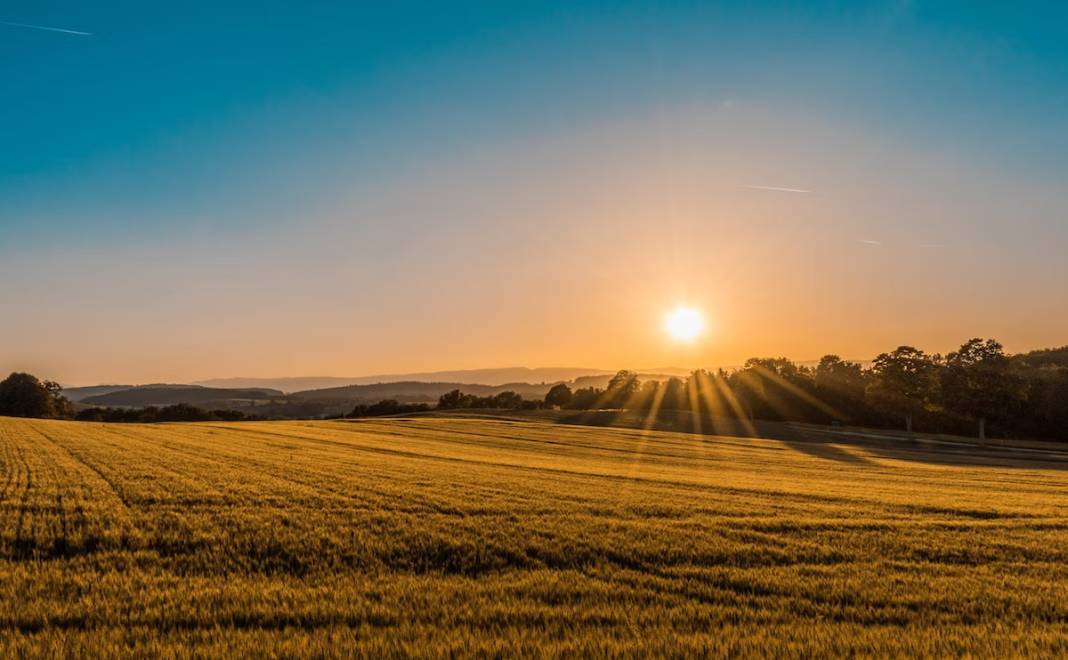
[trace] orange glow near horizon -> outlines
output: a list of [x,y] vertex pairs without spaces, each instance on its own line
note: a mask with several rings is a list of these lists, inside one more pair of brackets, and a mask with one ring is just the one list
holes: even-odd
[[[518,366],[613,369],[730,368],[754,356],[814,360],[827,353],[864,361],[904,343],[944,354],[974,336],[997,338],[1012,352],[1063,344],[1068,331],[1068,307],[1058,306],[1068,275],[1057,228],[1024,240],[1005,217],[1064,216],[1068,203],[1059,189],[838,124],[750,105],[742,112],[733,107],[666,108],[652,115],[599,122],[497,144],[390,175],[228,241],[205,229],[153,242],[117,242],[71,250],[60,245],[31,247],[0,259],[1,300],[0,376],[17,369],[71,385],[184,382],[231,377],[359,376]],[[984,244],[963,241],[981,221],[992,237]]]

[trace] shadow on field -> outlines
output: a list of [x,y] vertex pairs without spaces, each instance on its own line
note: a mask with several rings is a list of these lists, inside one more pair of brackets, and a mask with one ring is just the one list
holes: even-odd
[[651,430],[776,440],[801,453],[821,459],[856,465],[872,464],[871,458],[887,459],[931,464],[965,466],[991,466],[1028,469],[1068,469],[1068,451],[1053,445],[1049,449],[981,446],[964,438],[929,437],[918,435],[912,440],[892,431],[844,428],[806,424],[714,417],[683,411],[663,411],[651,421],[640,414],[623,411],[600,410],[578,412],[562,411],[549,418],[556,423],[625,428],[647,428]]

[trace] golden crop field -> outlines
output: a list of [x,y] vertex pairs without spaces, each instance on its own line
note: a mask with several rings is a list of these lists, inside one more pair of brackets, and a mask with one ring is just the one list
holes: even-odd
[[874,444],[789,442],[560,425],[548,421],[440,417],[362,421],[127,425],[0,419],[0,656],[230,655],[261,656],[742,654],[747,655],[1068,655],[1068,464],[995,455],[972,459],[967,452],[939,446],[901,449]]

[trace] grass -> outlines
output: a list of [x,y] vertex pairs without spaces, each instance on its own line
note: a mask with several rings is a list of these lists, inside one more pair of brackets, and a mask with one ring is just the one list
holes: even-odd
[[1006,655],[1068,653],[1068,463],[949,449],[868,443],[767,440],[555,424],[545,420],[430,416],[366,421],[127,425],[0,419],[0,656],[325,656],[562,654],[567,655]]

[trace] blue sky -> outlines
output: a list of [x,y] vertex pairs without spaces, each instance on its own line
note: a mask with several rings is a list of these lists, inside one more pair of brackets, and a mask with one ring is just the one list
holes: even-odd
[[[429,186],[426,172],[463,171],[486,159],[511,164],[524,160],[525,148],[632,125],[672,168],[669,149],[691,141],[659,123],[666,116],[707,116],[728,107],[761,117],[763,123],[737,129],[726,141],[752,130],[764,163],[735,173],[751,183],[803,187],[831,172],[832,164],[784,172],[774,164],[820,158],[822,146],[804,137],[828,126],[908,154],[891,176],[906,176],[911,157],[945,159],[977,169],[949,197],[965,199],[970,186],[1037,187],[1044,199],[1021,209],[1047,245],[1065,238],[1058,189],[1068,178],[1068,11],[1055,3],[693,3],[247,3],[61,3],[8,1],[0,4],[0,21],[92,33],[81,35],[0,24],[0,126],[0,256],[10,257],[0,273],[10,282],[31,256],[72,277],[92,277],[97,265],[129,262],[140,251],[188,240],[186,257],[168,256],[158,269],[200,268],[204,246],[233,241],[222,275],[257,269],[260,258],[307,229],[308,249],[335,250],[339,214],[360,231],[345,235],[346,257],[391,267],[440,262],[433,241],[389,242],[399,225],[407,235],[507,224],[507,214],[475,220],[472,211],[438,212],[431,194],[397,221],[399,211],[344,216],[359,206],[386,208],[381,191]],[[502,186],[546,196],[563,195],[560,181],[542,188],[520,171]],[[111,282],[101,274],[92,291],[102,309],[127,311],[128,300],[99,293]],[[1005,239],[990,216],[972,226],[994,246]],[[473,178],[450,192],[474,200],[486,193]],[[967,204],[946,202],[945,213],[966,229]],[[515,363],[536,358],[502,347],[494,359]],[[827,207],[827,229],[857,205]],[[793,126],[800,135],[766,143],[776,126]],[[39,308],[9,295],[6,305],[32,316]],[[29,325],[7,340],[10,345],[32,342]],[[886,204],[869,172],[865,181],[874,203]],[[479,249],[510,254],[505,236]],[[150,272],[144,276],[158,289],[173,281]],[[95,319],[76,317],[50,317],[73,326]],[[334,277],[309,277],[309,291]],[[556,157],[575,164],[581,155],[563,151]],[[575,223],[562,212],[553,223]]]
[[1068,136],[1068,15],[1055,5],[973,7],[971,3],[784,4],[626,3],[415,3],[383,9],[376,3],[250,3],[244,7],[195,2],[182,6],[149,6],[142,3],[4,3],[2,20],[93,32],[86,37],[0,25],[0,60],[7,98],[0,108],[4,131],[0,177],[5,231],[51,231],[63,228],[129,231],[130,225],[182,223],[178,202],[190,212],[226,207],[236,223],[246,215],[262,219],[261,207],[248,199],[266,180],[282,186],[264,206],[305,201],[284,188],[323,160],[371,176],[409,157],[568,123],[643,112],[651,105],[741,95],[833,114],[844,121],[866,123],[909,140],[944,143],[983,159],[1009,161],[1040,176],[1063,177]]

